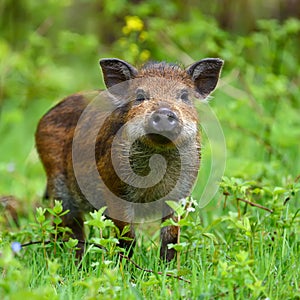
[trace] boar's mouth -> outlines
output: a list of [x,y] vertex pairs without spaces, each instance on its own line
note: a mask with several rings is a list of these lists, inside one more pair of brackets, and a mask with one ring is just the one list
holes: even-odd
[[175,143],[173,143],[174,137],[170,136],[170,133],[168,136],[156,133],[150,133],[146,135],[147,140],[148,139],[155,144],[162,145],[171,145]]

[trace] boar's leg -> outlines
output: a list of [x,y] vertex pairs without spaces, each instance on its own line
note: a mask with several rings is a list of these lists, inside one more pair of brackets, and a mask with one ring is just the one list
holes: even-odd
[[[176,253],[175,249],[168,249],[168,244],[173,243],[171,244],[175,244],[177,243],[178,231],[178,227],[169,225],[170,226],[166,226],[161,229],[161,244],[160,255],[161,259],[169,261],[171,261],[174,257]],[[165,209],[167,209],[169,213],[169,214],[162,218],[162,222],[163,222],[168,219],[172,218],[175,222],[177,222],[177,218],[175,217],[173,211],[172,213],[169,207]]]
[[71,229],[72,231],[72,235],[71,233],[72,238],[78,239],[80,241],[84,241],[85,237],[84,232],[84,223],[82,214],[78,212],[76,213],[72,212],[74,213],[69,213],[62,217],[63,223],[62,225]]
[[79,208],[73,204],[76,203],[70,194],[69,190],[65,182],[64,176],[58,175],[51,177],[49,176],[48,180],[47,185],[45,196],[49,199],[62,200],[63,210],[70,210],[66,215],[62,216],[62,226],[70,228],[72,230],[71,237],[79,241],[78,246],[79,249],[76,252],[76,256],[79,260],[82,256],[84,251],[84,242],[85,238],[84,231],[84,224],[83,215]]
[[73,213],[69,213],[62,217],[63,222],[62,226],[70,228],[72,231],[71,237],[78,240],[79,241],[76,252],[76,258],[81,259],[84,252],[84,242],[85,238],[84,231],[84,222],[82,214],[79,212],[75,212],[77,213],[71,212]]
[[122,235],[122,237],[119,241],[119,246],[123,248],[127,251],[129,252],[127,254],[130,258],[133,254],[133,249],[135,245],[135,232],[132,224],[131,224],[117,220],[111,218],[114,223],[119,230],[121,234],[126,225],[130,225],[129,230],[126,234]]
[[133,206],[132,208],[132,203],[127,203],[123,200],[122,203],[111,201],[107,201],[107,209],[109,217],[114,223],[118,228],[121,235],[126,226],[129,226],[129,230],[125,233],[119,241],[119,246],[128,250],[129,250],[128,254],[129,258],[133,253],[133,249],[135,245],[135,233],[133,225],[134,211]]

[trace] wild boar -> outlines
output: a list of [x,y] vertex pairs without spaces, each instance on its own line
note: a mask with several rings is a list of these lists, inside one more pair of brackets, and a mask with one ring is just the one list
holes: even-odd
[[[171,218],[175,218],[172,210],[164,201],[169,200],[177,201],[190,195],[196,179],[200,164],[200,140],[199,121],[193,101],[205,100],[216,87],[223,64],[223,60],[216,58],[205,58],[184,69],[177,65],[163,62],[152,62],[146,64],[138,70],[127,62],[115,58],[99,60],[107,90],[103,92],[80,93],[69,96],[45,114],[40,121],[36,133],[36,147],[47,175],[47,195],[53,199],[62,200],[64,208],[70,212],[63,217],[64,225],[70,227],[74,237],[84,241],[83,220],[83,213],[106,206],[106,215],[110,217],[121,232],[127,224],[131,228],[125,235],[132,240],[120,240],[121,246],[132,250],[135,238],[133,224],[140,218],[144,218],[160,212],[162,221]],[[175,254],[174,249],[168,249],[168,243],[177,243],[178,229],[175,225],[161,228],[161,247],[160,254],[162,259],[171,260]]]

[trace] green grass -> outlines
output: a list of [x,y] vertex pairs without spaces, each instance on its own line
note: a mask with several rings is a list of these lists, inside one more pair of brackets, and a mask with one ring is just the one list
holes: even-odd
[[[104,223],[99,227],[87,226],[90,244],[81,263],[76,265],[74,254],[74,248],[61,242],[56,244],[55,249],[53,239],[50,235],[53,230],[49,217],[44,219],[42,213],[38,211],[36,219],[29,223],[21,219],[22,229],[2,230],[2,241],[0,263],[2,274],[0,282],[0,293],[3,299],[24,299],[33,299],[37,297],[60,299],[220,299],[296,299],[300,297],[299,275],[300,263],[299,259],[300,241],[300,214],[294,196],[284,205],[287,193],[293,190],[286,190],[282,197],[275,192],[264,199],[271,212],[239,202],[239,210],[234,197],[230,196],[224,209],[224,195],[218,204],[215,200],[206,208],[188,215],[181,227],[181,248],[179,260],[166,264],[159,259],[158,224],[145,224],[138,231],[138,242],[131,262],[119,256],[121,252]],[[28,245],[14,255],[10,248],[10,241],[41,241],[41,243]],[[105,250],[91,245],[95,241],[105,246]],[[52,243],[43,245],[42,240],[52,240]],[[101,228],[103,239],[98,235]],[[227,182],[226,190],[231,189]],[[93,217],[99,220],[99,215]],[[138,268],[135,264],[144,269]]]

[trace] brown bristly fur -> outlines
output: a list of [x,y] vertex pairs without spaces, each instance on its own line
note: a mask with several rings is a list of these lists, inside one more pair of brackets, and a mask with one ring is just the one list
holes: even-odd
[[[94,145],[91,145],[88,136],[77,144],[83,154],[88,147],[95,147],[95,157],[97,168],[103,181],[102,185],[94,185],[91,181],[91,188],[99,193],[99,201],[106,205],[108,214],[121,232],[126,225],[131,226],[127,234],[133,241],[120,241],[122,247],[132,247],[135,236],[133,225],[137,214],[144,218],[148,214],[147,205],[168,195],[168,200],[176,201],[189,196],[198,172],[200,161],[200,134],[198,130],[198,117],[192,101],[186,103],[180,97],[180,92],[185,90],[192,91],[200,100],[204,98],[215,88],[223,62],[217,59],[203,60],[192,65],[189,69],[185,70],[176,65],[164,63],[151,63],[144,66],[139,71],[125,62],[115,59],[108,59],[100,62],[108,88],[118,83],[130,81],[126,92],[134,94],[137,89],[141,88],[149,95],[149,99],[139,102],[118,100],[115,104],[115,108],[105,122],[99,131]],[[68,97],[54,107],[40,120],[36,133],[36,146],[47,175],[47,193],[50,198],[62,200],[64,208],[71,211],[64,217],[64,225],[72,229],[74,237],[80,240],[84,239],[83,223],[83,213],[94,209],[80,188],[74,170],[74,164],[72,154],[72,145],[76,127],[80,131],[88,130],[77,124],[82,114],[92,100],[99,92],[95,91],[88,94],[75,94]],[[133,173],[145,177],[149,172],[149,160],[155,153],[163,156],[167,165],[166,173],[160,182],[148,188],[138,188],[126,183],[119,177],[114,168],[111,153],[113,149],[119,158],[121,172],[129,178],[133,175],[123,166],[129,159]],[[147,127],[154,113],[160,112],[161,108],[166,109],[178,118],[176,126],[181,130],[174,143],[151,137],[147,135]],[[177,226],[167,226],[162,229],[161,234],[162,243],[161,250],[161,257],[170,261],[174,256],[176,251],[167,248],[168,243],[176,243],[178,231]],[[93,159],[79,162],[81,174],[88,177],[92,169]],[[127,139],[112,149],[112,144],[117,132],[123,128]],[[114,202],[104,188],[103,183],[116,197],[127,200],[122,208]],[[163,216],[162,220],[174,217],[172,210],[165,204],[160,208]],[[133,211],[132,203],[145,203],[145,211],[139,212]],[[190,161],[185,160],[182,170],[182,154],[178,150],[176,145],[189,156]],[[123,149],[131,146],[130,154],[125,155]],[[96,120],[98,116],[96,107],[92,114]]]

